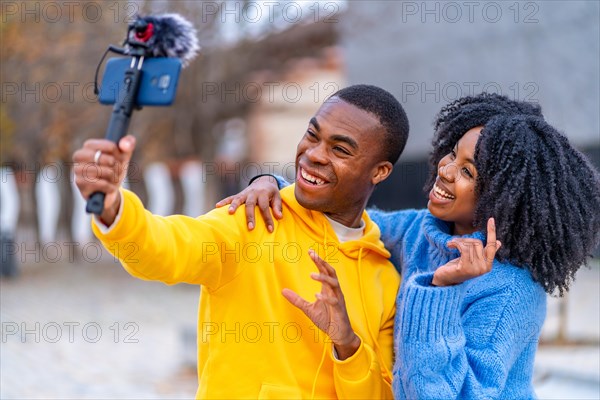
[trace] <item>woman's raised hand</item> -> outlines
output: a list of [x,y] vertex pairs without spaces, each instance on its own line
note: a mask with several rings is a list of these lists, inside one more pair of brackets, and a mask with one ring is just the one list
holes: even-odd
[[437,286],[447,286],[459,284],[469,279],[482,275],[491,271],[494,258],[496,253],[501,246],[501,242],[496,239],[495,223],[493,218],[489,218],[487,225],[487,239],[485,248],[480,240],[476,239],[460,238],[453,239],[448,243],[448,247],[457,248],[461,256],[450,261],[436,270],[433,277],[432,285]]

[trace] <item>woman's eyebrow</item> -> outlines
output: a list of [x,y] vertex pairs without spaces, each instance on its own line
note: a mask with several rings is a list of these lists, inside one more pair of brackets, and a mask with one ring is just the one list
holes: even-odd
[[[466,160],[467,162],[472,164],[475,165],[475,163],[473,159],[469,157],[470,158],[466,158]],[[455,152],[458,154],[458,141],[455,146],[456,150]]]

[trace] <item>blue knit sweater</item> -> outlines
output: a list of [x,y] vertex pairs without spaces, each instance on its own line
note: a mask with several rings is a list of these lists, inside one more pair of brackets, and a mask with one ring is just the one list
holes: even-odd
[[[523,399],[536,398],[532,384],[533,365],[540,332],[546,315],[546,295],[542,287],[534,281],[528,271],[508,263],[494,260],[492,270],[488,273],[455,286],[443,287],[431,286],[434,270],[459,256],[458,250],[448,248],[447,244],[452,238],[449,224],[429,214],[429,210],[410,210],[387,212],[368,210],[371,219],[380,227],[382,240],[391,254],[391,261],[402,275],[402,282],[398,296],[395,326],[395,362],[393,374],[393,388],[396,399]],[[483,232],[477,232],[461,237],[475,238],[485,241]],[[279,188],[290,184],[278,176]]]
[[[546,312],[546,295],[541,286],[534,282],[528,271],[510,264],[494,261],[491,272],[458,285],[447,287],[435,287],[430,285],[435,269],[460,255],[457,250],[446,247],[451,237],[448,224],[434,217],[426,210],[408,210],[387,213],[370,209],[370,217],[379,225],[386,248],[393,254],[391,260],[401,273],[403,281],[398,295],[395,331],[395,360],[393,383],[395,396],[399,399],[451,399],[455,398],[474,399],[517,399],[535,398],[532,382],[533,363],[539,336]],[[466,237],[485,239],[481,231]]]

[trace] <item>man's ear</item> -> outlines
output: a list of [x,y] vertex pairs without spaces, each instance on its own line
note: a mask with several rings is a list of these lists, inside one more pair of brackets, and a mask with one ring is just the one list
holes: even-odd
[[388,161],[383,161],[376,165],[374,169],[374,173],[372,179],[373,185],[376,185],[388,178],[391,173],[393,169],[393,164]]

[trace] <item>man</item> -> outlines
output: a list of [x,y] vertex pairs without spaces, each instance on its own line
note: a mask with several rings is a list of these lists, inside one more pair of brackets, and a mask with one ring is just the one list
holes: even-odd
[[[225,208],[217,209],[195,219],[183,216],[158,217],[148,212],[134,194],[119,187],[136,143],[129,135],[117,145],[104,140],[89,140],[74,154],[76,183],[85,199],[98,190],[106,193],[105,212],[94,223],[94,232],[108,250],[120,258],[126,270],[136,277],[173,284],[183,282],[202,285],[198,321],[198,398],[348,398],[390,398],[394,305],[399,278],[379,237],[379,230],[363,210],[376,185],[388,177],[407,140],[408,122],[402,107],[391,94],[375,86],[357,85],[339,91],[327,100],[310,121],[308,129],[298,145],[296,160],[296,184],[282,191],[284,218],[268,227],[258,226],[248,232],[245,214],[239,212],[232,219]],[[124,254],[123,250],[135,242],[136,254]],[[91,161],[99,165],[96,169],[85,168]],[[314,296],[313,304],[304,299]]]

